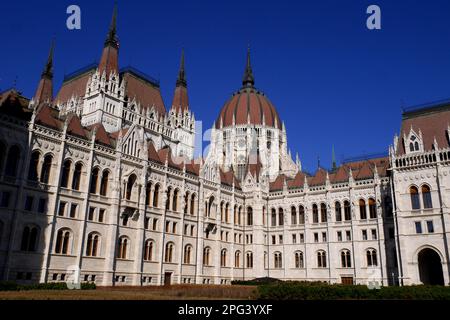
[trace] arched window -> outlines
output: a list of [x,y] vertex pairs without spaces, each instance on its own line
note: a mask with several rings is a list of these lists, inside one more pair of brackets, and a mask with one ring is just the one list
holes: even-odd
[[133,174],[129,176],[126,186],[126,198],[127,200],[131,200],[131,197],[133,190],[134,185],[136,181],[136,175]]
[[164,261],[168,263],[171,263],[173,258],[174,244],[172,242],[168,242],[165,247],[165,250]]
[[342,250],[341,253],[341,267],[344,268],[351,268],[351,255],[349,250]]
[[190,215],[194,215],[195,213],[195,198],[196,198],[195,194],[192,194],[191,196],[190,211]]
[[94,168],[92,171],[91,175],[90,186],[89,190],[91,191],[89,192],[94,194],[97,193],[97,184],[99,172],[99,170],[98,168]]
[[78,190],[80,189],[80,185],[82,168],[82,162],[81,164],[80,162],[75,165],[74,175],[73,173],[72,188],[74,190]]
[[318,208],[317,204],[313,204],[312,206],[313,222],[314,223],[318,223],[319,221]]
[[374,199],[373,198],[369,198],[368,202],[369,204],[369,215],[370,219],[374,219],[377,218],[377,214],[376,203]]
[[145,202],[146,206],[149,206],[150,204],[151,195],[151,191],[152,183],[150,182],[149,181],[146,185],[146,195]]
[[424,208],[432,208],[432,202],[430,188],[428,185],[424,185],[421,187],[423,203]]
[[367,219],[366,206],[365,200],[361,199],[359,201],[360,218],[362,220]]
[[145,241],[144,250],[144,261],[152,261],[153,259],[154,242],[151,240],[149,239]]
[[5,168],[5,176],[12,177],[16,177],[17,173],[17,170],[20,159],[20,154],[21,154],[20,150],[18,146],[14,145],[9,150],[9,152],[7,156]]
[[272,207],[271,214],[271,224],[272,226],[276,226],[276,210],[273,208]]
[[253,226],[253,212],[252,207],[247,207],[247,225],[251,226],[252,224]]
[[303,252],[299,251],[298,251],[296,252],[295,253],[295,268],[304,268],[304,259]]
[[51,170],[52,160],[52,156],[50,155],[46,155],[44,158],[44,159],[41,170],[40,181],[45,184],[48,184],[49,182]]
[[203,265],[205,266],[209,266],[210,264],[210,249],[209,247],[205,247],[203,250]]
[[106,196],[108,191],[108,184],[109,176],[109,172],[108,170],[104,170],[102,173],[101,181],[100,186],[100,195],[102,196]]
[[40,154],[38,151],[34,151],[31,155],[28,174],[28,179],[32,181],[38,181],[38,169]]
[[86,256],[88,256],[97,257],[99,254],[99,248],[100,238],[99,234],[93,232],[88,235],[88,237],[86,249]]
[[274,268],[282,268],[282,257],[281,252],[275,252],[274,255]]
[[253,268],[253,256],[252,252],[247,252],[246,257],[247,268]]
[[26,226],[23,231],[22,235],[21,248],[22,251],[27,251],[31,252],[36,251],[37,243],[38,231],[37,227],[33,226]]
[[322,250],[317,252],[317,266],[320,268],[326,268],[327,264],[326,259],[326,252]]
[[186,245],[184,249],[184,255],[183,262],[186,264],[190,264],[191,262],[191,258],[192,246],[190,245]]
[[235,262],[234,267],[239,268],[240,266],[240,251],[236,251],[235,254]]
[[159,199],[159,184],[156,184],[154,189],[153,198],[153,207],[158,207]]
[[415,210],[420,209],[420,202],[419,195],[417,187],[413,186],[411,186],[409,190],[410,191],[411,203],[412,209]]
[[305,210],[303,206],[301,204],[299,207],[299,224],[304,224],[305,222]]
[[371,248],[366,250],[367,264],[368,267],[376,266],[378,265],[377,258],[377,253],[375,249],[374,249]]
[[284,212],[282,208],[279,208],[278,218],[278,222],[279,226],[285,225],[284,224]]
[[165,209],[168,210],[169,210],[171,201],[171,197],[172,191],[171,193],[172,188],[169,186],[166,192],[166,198]]
[[321,206],[321,220],[322,224],[323,222],[327,222],[327,209],[325,203],[322,203]]
[[297,214],[295,206],[292,206],[291,209],[291,225],[296,225],[297,223]]
[[227,256],[227,251],[226,249],[222,249],[221,252],[221,267],[226,267],[227,263],[226,264]]
[[226,203],[225,208],[225,222],[228,223],[229,221],[229,205],[230,207],[229,203]]
[[178,200],[179,190],[177,189],[175,189],[173,193],[172,210],[173,211],[178,211]]
[[55,250],[56,255],[57,254],[64,254],[66,255],[71,253],[70,242],[71,244],[71,232],[69,229],[63,228],[58,231],[57,234]]
[[351,215],[351,211],[350,202],[346,200],[344,202],[344,215],[345,221],[350,221],[352,219]]
[[117,257],[119,259],[127,259],[128,257],[128,249],[129,241],[127,237],[123,236],[119,238],[118,254]]
[[183,213],[186,214],[188,213],[189,196],[189,192],[186,192],[184,198],[184,204]]
[[342,221],[342,217],[341,206],[340,202],[336,201],[335,204],[335,211],[336,221]]
[[62,172],[61,183],[61,187],[68,188],[69,179],[71,167],[72,162],[70,160],[66,160],[63,165]]

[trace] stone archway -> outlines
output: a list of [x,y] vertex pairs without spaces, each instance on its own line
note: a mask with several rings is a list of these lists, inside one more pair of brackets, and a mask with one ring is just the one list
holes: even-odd
[[428,285],[444,285],[444,280],[441,259],[438,253],[434,249],[426,248],[421,250],[418,254],[418,260],[419,274],[420,280],[423,284]]

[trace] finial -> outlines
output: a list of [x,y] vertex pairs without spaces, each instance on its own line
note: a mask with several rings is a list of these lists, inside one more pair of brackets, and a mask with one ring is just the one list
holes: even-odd
[[254,79],[254,77],[252,71],[250,57],[250,46],[249,44],[247,51],[247,59],[246,66],[243,78],[243,87],[253,87],[255,82]]
[[179,71],[176,83],[176,86],[181,86],[179,85],[186,87],[187,85],[186,79],[185,76],[185,64],[184,51],[184,47],[181,52],[181,57]]
[[107,38],[105,42],[105,47],[109,45],[111,45],[114,47],[118,48],[118,41],[116,33],[117,33],[117,2],[115,2],[114,5],[113,13],[108,33]]

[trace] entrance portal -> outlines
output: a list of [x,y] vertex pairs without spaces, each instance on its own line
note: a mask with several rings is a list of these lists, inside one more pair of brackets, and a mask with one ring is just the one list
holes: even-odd
[[164,285],[170,285],[171,283],[171,277],[172,273],[170,272],[165,272],[164,279]]
[[427,248],[420,251],[418,255],[419,275],[422,283],[428,285],[444,285],[444,281],[441,260],[439,255],[434,249]]

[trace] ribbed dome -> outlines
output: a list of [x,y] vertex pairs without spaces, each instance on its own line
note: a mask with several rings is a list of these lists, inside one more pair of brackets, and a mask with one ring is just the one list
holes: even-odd
[[[258,91],[253,87],[249,86],[241,89],[228,100],[222,108],[219,116],[216,121],[216,128],[225,127],[236,125],[248,124],[255,125],[264,125],[276,128],[281,129],[281,124],[279,116],[275,108],[268,98],[262,93]],[[235,122],[233,124],[233,117]]]

